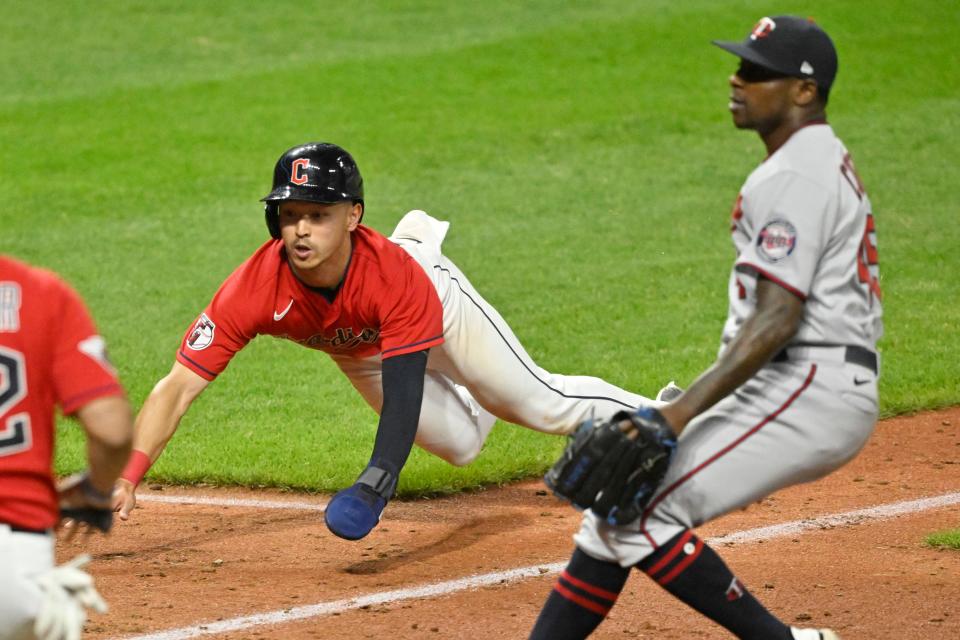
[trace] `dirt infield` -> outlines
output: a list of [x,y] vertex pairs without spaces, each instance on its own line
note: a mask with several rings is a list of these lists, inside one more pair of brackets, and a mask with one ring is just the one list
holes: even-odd
[[[169,640],[205,637],[272,640],[334,638],[436,639],[525,638],[561,566],[569,556],[579,516],[532,482],[436,500],[396,501],[390,505],[380,526],[365,540],[350,544],[327,533],[320,510],[325,498],[277,492],[175,487],[142,491],[140,507],[108,537],[83,542],[95,558],[90,569],[113,610],[91,618],[86,638],[149,638]],[[960,552],[927,549],[921,542],[928,532],[960,526],[960,407],[944,411],[883,421],[859,458],[827,479],[785,491],[701,529],[745,584],[784,619],[802,626],[832,626],[847,640],[937,640],[960,637]],[[635,574],[596,638],[728,638],[727,633],[676,602],[643,575]],[[887,517],[875,507],[926,498],[940,499],[908,504],[901,515]],[[57,547],[61,562],[84,549],[74,543]],[[777,525],[813,519],[812,530],[794,531]],[[772,527],[738,543],[729,534]],[[159,501],[180,499],[213,501],[211,505]],[[831,514],[848,514],[832,522],[821,519]]]

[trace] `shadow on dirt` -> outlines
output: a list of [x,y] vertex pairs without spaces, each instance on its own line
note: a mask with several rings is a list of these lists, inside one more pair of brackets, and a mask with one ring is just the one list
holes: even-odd
[[533,524],[534,518],[519,511],[511,513],[487,517],[475,517],[458,526],[439,539],[426,541],[422,546],[411,550],[399,550],[381,557],[352,564],[342,569],[345,573],[357,575],[366,575],[383,573],[411,563],[430,559],[469,547],[488,537],[501,536],[510,531],[524,528]]

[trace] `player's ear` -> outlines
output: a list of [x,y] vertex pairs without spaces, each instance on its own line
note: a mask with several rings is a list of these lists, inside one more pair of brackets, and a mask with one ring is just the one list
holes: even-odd
[[815,81],[811,79],[798,79],[793,86],[793,99],[795,104],[802,107],[808,107],[818,102],[818,89]]
[[348,231],[353,231],[357,226],[362,218],[363,212],[363,204],[360,202],[352,203],[350,211],[347,218],[348,226]]

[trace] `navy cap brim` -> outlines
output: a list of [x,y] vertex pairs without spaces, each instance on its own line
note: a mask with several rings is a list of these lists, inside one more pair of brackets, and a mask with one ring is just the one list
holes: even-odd
[[710,42],[722,49],[723,49],[748,61],[768,69],[789,75],[794,75],[791,71],[780,67],[772,62],[752,48],[741,42],[723,41],[714,40]]

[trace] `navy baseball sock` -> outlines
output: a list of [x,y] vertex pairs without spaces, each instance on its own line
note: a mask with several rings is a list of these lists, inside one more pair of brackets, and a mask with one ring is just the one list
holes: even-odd
[[745,588],[716,553],[689,530],[684,530],[638,564],[639,568],[678,599],[729,630],[741,640],[792,640],[790,628],[774,616]]
[[616,564],[593,559],[577,548],[567,566],[558,579],[539,616],[529,640],[579,640],[587,637],[604,619],[619,595],[630,573],[630,568],[623,568]]

